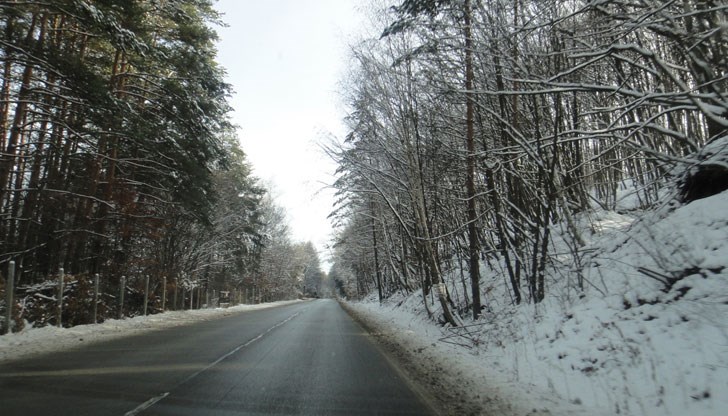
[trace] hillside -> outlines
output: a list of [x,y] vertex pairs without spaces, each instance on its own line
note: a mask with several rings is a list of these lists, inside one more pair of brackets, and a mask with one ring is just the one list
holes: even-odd
[[[419,364],[450,379],[475,402],[485,406],[487,399],[502,400],[518,411],[545,410],[555,414],[694,415],[720,415],[728,405],[728,332],[724,317],[728,314],[728,191],[682,204],[676,198],[679,183],[662,191],[663,199],[657,207],[646,211],[635,210],[634,194],[622,194],[617,211],[596,210],[577,219],[579,230],[586,243],[578,265],[571,255],[557,256],[548,268],[548,295],[542,303],[513,306],[503,274],[495,267],[482,267],[486,311],[478,321],[466,320],[463,328],[444,327],[427,318],[420,291],[388,298],[380,307],[375,297],[348,304],[386,336],[405,347]],[[724,140],[707,147],[702,155],[703,165],[720,163]],[[557,234],[554,238],[555,252],[569,252]],[[574,279],[583,278],[584,292],[575,291]],[[427,299],[431,309],[436,309],[432,298]]]

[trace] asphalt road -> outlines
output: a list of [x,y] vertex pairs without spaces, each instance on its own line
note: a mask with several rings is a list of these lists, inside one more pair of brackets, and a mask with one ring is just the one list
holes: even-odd
[[0,415],[176,415],[427,415],[433,413],[422,397],[373,343],[363,329],[333,300],[319,300],[262,310],[246,312],[223,318],[87,346],[83,348],[43,356],[0,366]]

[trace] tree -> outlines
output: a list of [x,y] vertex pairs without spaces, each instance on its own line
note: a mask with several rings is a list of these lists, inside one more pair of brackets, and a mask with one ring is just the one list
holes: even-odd
[[302,248],[304,256],[303,289],[304,295],[318,297],[322,295],[324,273],[321,268],[321,264],[317,251],[311,241],[303,244]]
[[[421,276],[412,285],[422,289],[425,306],[430,287],[442,281],[446,290],[440,291],[443,311],[472,309],[474,319],[480,314],[480,267],[488,267],[492,273],[506,273],[512,303],[542,302],[548,295],[550,265],[563,260],[554,255],[553,239],[555,232],[567,244],[575,270],[579,270],[585,242],[575,224],[595,207],[616,209],[620,190],[630,186],[639,198],[639,208],[648,208],[657,201],[658,191],[675,166],[688,160],[707,143],[726,134],[726,65],[720,52],[725,48],[717,22],[723,21],[728,7],[716,2],[591,2],[470,0],[463,2],[439,0],[406,0],[379,13],[379,32],[351,47],[355,64],[345,93],[349,99],[348,136],[328,150],[340,166],[336,186],[340,199],[333,215],[340,229],[334,263],[341,290],[356,288],[358,297],[376,287],[385,299],[393,291],[408,291],[410,273]],[[578,295],[588,286],[579,272],[569,288]],[[470,270],[470,300],[463,272]],[[444,320],[456,325],[455,314]]]
[[1,5],[0,62],[3,71],[1,108],[2,154],[0,158],[0,263],[14,258],[24,271],[19,279],[42,279],[61,265],[70,273],[102,273],[113,276],[153,267],[151,252],[138,246],[159,240],[167,218],[187,216],[194,223],[209,223],[212,201],[208,194],[213,185],[213,166],[226,154],[220,137],[230,128],[226,117],[228,88],[214,60],[215,32],[208,26],[218,19],[209,1],[185,0],[162,2],[140,0],[97,2],[7,2]]

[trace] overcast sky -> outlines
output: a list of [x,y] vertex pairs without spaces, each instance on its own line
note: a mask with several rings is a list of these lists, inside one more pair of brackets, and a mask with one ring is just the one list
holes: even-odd
[[229,27],[219,29],[218,60],[227,70],[227,82],[231,83],[236,93],[231,102],[234,109],[233,120],[240,127],[239,138],[257,177],[273,185],[278,204],[287,210],[293,238],[297,241],[312,241],[322,251],[332,233],[327,219],[333,199],[331,191],[324,189],[324,183],[331,183],[335,165],[324,157],[317,144],[326,134],[344,135],[345,131],[341,121],[345,115],[336,92],[345,69],[348,42],[356,31],[360,19],[356,7],[357,0],[219,0],[216,5]]

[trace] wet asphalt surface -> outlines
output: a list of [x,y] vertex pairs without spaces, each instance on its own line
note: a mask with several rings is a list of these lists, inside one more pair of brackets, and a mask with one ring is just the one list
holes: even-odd
[[317,300],[262,310],[245,312],[226,317],[91,345],[76,349],[0,365],[0,414],[4,416],[21,415],[297,415],[426,415],[434,413],[412,386],[373,342],[368,334],[333,300]]

